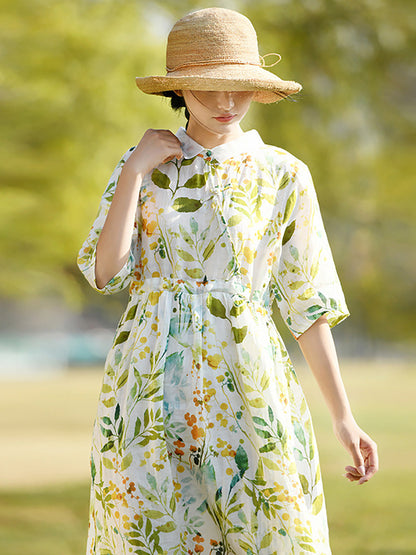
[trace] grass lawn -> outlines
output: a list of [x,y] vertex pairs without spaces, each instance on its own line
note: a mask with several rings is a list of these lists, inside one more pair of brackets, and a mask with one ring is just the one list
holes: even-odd
[[[47,381],[2,383],[0,389],[0,419],[3,431],[3,447],[0,458],[0,555],[82,555],[85,551],[88,517],[89,478],[88,473],[89,443],[102,372],[77,370]],[[333,551],[334,555],[380,554],[385,555],[416,554],[416,479],[415,475],[416,445],[416,421],[413,397],[416,390],[416,366],[390,362],[361,361],[343,364],[343,375],[357,421],[379,444],[381,470],[373,480],[362,486],[349,483],[343,476],[343,467],[351,462],[333,435],[328,413],[317,387],[308,371],[300,369],[299,373],[313,416],[320,452]]]

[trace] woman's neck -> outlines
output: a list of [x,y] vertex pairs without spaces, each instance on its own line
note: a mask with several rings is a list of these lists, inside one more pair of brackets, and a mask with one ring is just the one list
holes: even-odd
[[233,126],[228,126],[227,132],[220,134],[211,130],[207,127],[194,120],[191,115],[186,131],[187,133],[192,139],[205,148],[209,149],[231,141],[244,134],[244,133],[239,124],[237,123]]

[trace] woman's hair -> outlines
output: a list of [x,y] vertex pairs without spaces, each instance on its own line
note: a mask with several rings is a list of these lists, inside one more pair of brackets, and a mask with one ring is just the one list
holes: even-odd
[[187,128],[189,121],[189,119],[190,115],[183,97],[178,95],[173,91],[164,91],[163,94],[165,97],[169,97],[171,100],[171,108],[176,111],[181,110],[179,109],[185,108],[185,116],[187,120],[187,123],[186,128]]

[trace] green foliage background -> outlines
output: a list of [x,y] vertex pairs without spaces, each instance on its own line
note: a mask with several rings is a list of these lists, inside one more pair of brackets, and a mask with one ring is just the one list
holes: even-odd
[[[171,111],[166,100],[140,93],[135,85],[134,76],[164,73],[165,37],[175,20],[191,10],[212,5],[205,2],[152,2],[148,0],[3,0],[0,20],[2,38],[0,84],[2,119],[0,142],[1,181],[0,226],[0,288],[2,296],[21,301],[34,296],[63,298],[72,306],[91,302],[92,296],[75,265],[75,256],[93,220],[106,182],[122,153],[137,142],[148,127],[177,129],[184,121]],[[265,141],[285,148],[309,164],[314,179],[333,252],[357,332],[380,338],[414,340],[415,284],[414,244],[415,234],[414,143],[415,117],[411,110],[414,93],[415,20],[410,17],[411,0],[358,0],[348,3],[343,0],[261,0],[255,3],[239,0],[216,2],[220,6],[236,9],[250,17],[259,35],[260,54],[279,51],[283,60],[270,71],[303,84],[303,91],[290,100],[272,106],[253,105],[242,127],[256,127]]]

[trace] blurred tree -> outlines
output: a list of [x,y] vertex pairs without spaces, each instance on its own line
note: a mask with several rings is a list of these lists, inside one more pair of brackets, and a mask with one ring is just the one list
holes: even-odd
[[0,205],[0,288],[2,295],[21,298],[37,295],[64,295],[71,303],[80,299],[79,273],[75,265],[76,254],[94,218],[101,194],[114,167],[123,153],[138,141],[149,126],[178,125],[177,116],[173,116],[166,101],[157,102],[137,89],[134,78],[164,64],[164,41],[150,32],[145,7],[132,0],[111,1],[61,0],[52,3],[44,0],[4,0],[0,22],[3,46],[0,52],[2,71],[0,86],[0,100],[2,107],[2,124],[0,147],[2,198]]
[[[245,0],[215,2],[221,6],[236,9],[250,17],[258,33],[261,54],[278,51],[283,60],[270,70],[285,78],[300,81],[305,89],[291,100],[270,106],[254,105],[242,127],[256,127],[265,141],[287,149],[310,165],[330,240],[356,328],[361,332],[392,339],[412,338],[415,309],[414,280],[415,198],[413,161],[415,73],[411,66],[415,49],[415,22],[410,18],[411,0],[358,0],[350,4],[342,0],[262,0],[253,4]],[[4,0],[0,23],[3,41],[0,57],[3,69],[0,83],[3,123],[0,150],[3,201],[0,205],[0,286],[4,296],[60,294],[72,301],[80,298],[81,282],[74,263],[75,255],[92,222],[103,187],[121,154],[138,141],[146,127],[177,127],[182,121],[172,114],[166,101],[137,92],[133,76],[163,72],[166,36],[172,23],[189,11],[207,6],[201,1],[147,0],[60,0],[51,4],[43,0]]]

